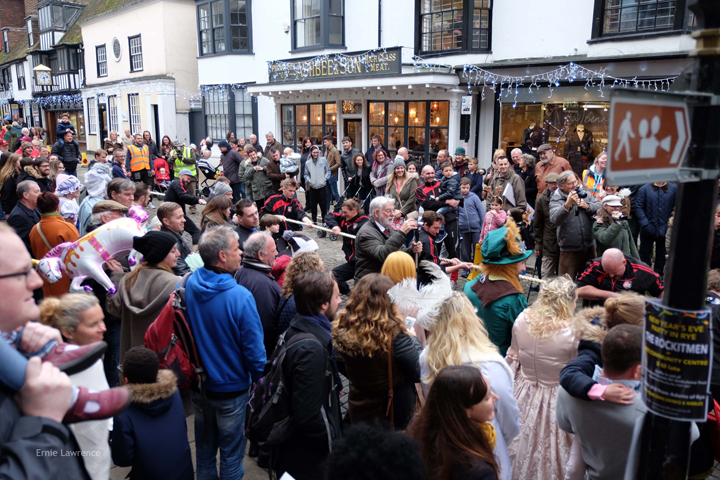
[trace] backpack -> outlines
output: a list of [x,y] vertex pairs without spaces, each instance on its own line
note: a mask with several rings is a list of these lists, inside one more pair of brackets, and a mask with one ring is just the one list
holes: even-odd
[[203,368],[191,330],[187,321],[187,311],[185,297],[185,286],[189,275],[186,275],[173,293],[157,318],[147,329],[144,339],[144,346],[158,354],[160,369],[168,369],[174,372],[177,378],[177,386],[183,393],[193,387],[197,387],[202,391],[206,375]]
[[[307,333],[300,333],[295,335],[285,344],[285,338],[287,331],[280,335],[274,351],[272,355],[265,365],[263,377],[252,386],[247,406],[246,417],[246,437],[261,446],[270,447],[277,446],[290,437],[292,433],[291,395],[285,375],[284,361],[289,350],[294,346],[304,341],[313,341],[321,345],[314,335]],[[329,371],[329,362],[327,362],[326,375],[332,375]]]

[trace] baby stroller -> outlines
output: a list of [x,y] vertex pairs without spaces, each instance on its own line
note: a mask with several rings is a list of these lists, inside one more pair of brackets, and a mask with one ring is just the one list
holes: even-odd
[[[154,160],[154,164],[155,174],[153,181],[154,185],[154,190],[161,193],[165,193],[167,189],[167,186],[161,183],[168,183],[171,179],[169,173],[170,171],[167,163],[165,159],[161,157],[159,157]],[[166,173],[164,178],[160,173],[160,168],[164,168]]]
[[[196,164],[197,168],[202,172],[204,178],[200,184],[200,191],[202,196],[209,197],[211,187],[214,186],[217,177],[222,175],[222,166],[215,167],[206,160],[204,159],[199,159]],[[207,182],[210,180],[214,181],[211,183]]]

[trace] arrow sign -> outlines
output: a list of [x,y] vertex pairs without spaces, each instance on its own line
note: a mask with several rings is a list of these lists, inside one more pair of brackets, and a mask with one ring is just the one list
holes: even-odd
[[678,173],[690,143],[689,113],[684,99],[668,94],[651,94],[646,92],[624,91],[614,91],[611,100],[607,177],[609,182],[616,185],[644,183],[652,181],[678,181]]

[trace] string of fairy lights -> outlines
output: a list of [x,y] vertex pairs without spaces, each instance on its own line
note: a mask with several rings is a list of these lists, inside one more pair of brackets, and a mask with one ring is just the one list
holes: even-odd
[[[475,87],[480,88],[480,99],[485,100],[488,90],[496,94],[499,102],[512,102],[515,107],[522,88],[526,88],[529,93],[539,93],[543,87],[547,89],[548,99],[552,98],[555,90],[563,84],[583,83],[586,90],[596,88],[602,99],[610,88],[631,88],[666,92],[678,76],[644,79],[636,77],[623,78],[610,75],[605,68],[594,70],[572,62],[540,73],[517,76],[498,73],[470,64],[463,65],[462,69],[446,64],[433,63],[419,56],[412,56],[412,64],[416,73],[452,73],[457,71],[461,82],[465,83],[469,92]],[[301,61],[272,60],[267,62],[269,78],[274,82],[302,82],[309,78],[316,67],[324,65],[333,76],[340,77],[360,73],[370,73],[374,64],[385,61],[388,54],[387,47],[349,55],[339,53],[325,54]],[[198,85],[198,91],[193,92],[175,88],[170,85],[165,86],[162,93],[197,102],[209,96],[226,95],[231,92],[246,91],[247,85],[226,83],[210,85]],[[58,94],[13,101],[20,105],[30,103],[43,107],[82,104],[83,94]],[[111,88],[118,91],[136,90],[140,87],[125,79]],[[0,98],[0,105],[8,104],[13,91],[8,91],[9,95]]]

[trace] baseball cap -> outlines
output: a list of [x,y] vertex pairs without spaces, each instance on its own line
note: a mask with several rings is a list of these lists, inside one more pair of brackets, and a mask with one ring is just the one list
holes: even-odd
[[0,139],[0,146],[8,146],[9,144],[6,140],[2,139]]

